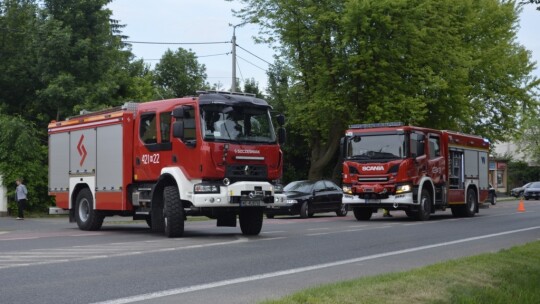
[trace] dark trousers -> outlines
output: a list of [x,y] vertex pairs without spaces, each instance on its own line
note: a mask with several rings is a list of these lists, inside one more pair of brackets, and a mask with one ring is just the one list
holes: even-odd
[[18,209],[18,217],[20,218],[24,218],[24,209],[26,205],[27,200],[26,199],[22,199],[17,201]]

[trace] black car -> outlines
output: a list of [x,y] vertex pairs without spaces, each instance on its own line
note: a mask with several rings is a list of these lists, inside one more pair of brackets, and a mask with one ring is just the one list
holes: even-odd
[[347,211],[346,206],[342,204],[342,198],[343,194],[342,189],[332,182],[327,180],[315,181],[310,181],[305,180],[301,181],[295,181],[290,183],[284,187],[284,192],[287,197],[287,206],[266,208],[266,213],[268,218],[272,218],[276,215],[300,215],[301,218],[311,217],[314,213],[321,212],[335,212],[339,216],[347,216]]
[[540,199],[540,182],[532,182],[524,191],[523,196],[526,199],[524,200],[533,199]]
[[523,196],[524,192],[524,190],[528,188],[532,183],[528,183],[520,187],[514,188],[510,191],[510,195],[514,196],[515,197],[519,197]]

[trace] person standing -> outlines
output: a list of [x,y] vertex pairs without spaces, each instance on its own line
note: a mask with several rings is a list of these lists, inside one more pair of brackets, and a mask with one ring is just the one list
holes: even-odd
[[23,179],[19,177],[16,181],[17,186],[16,189],[16,198],[18,209],[18,215],[17,220],[24,220],[24,209],[26,205],[27,201],[27,196],[28,192],[26,187],[23,183]]

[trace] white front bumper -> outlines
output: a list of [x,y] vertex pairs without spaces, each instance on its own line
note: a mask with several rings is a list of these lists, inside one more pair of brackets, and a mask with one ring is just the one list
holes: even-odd
[[391,205],[397,204],[400,205],[411,205],[415,204],[412,193],[404,193],[406,194],[395,195],[391,195],[386,199],[362,199],[357,196],[358,195],[343,194],[342,204],[355,205],[359,206],[362,205],[370,204]]
[[246,181],[242,182],[237,182],[227,186],[220,186],[220,193],[192,194],[194,207],[239,207],[239,203],[233,203],[232,197],[241,197],[241,192],[246,191],[254,192],[256,187],[260,189],[256,191],[271,192],[271,194],[274,198],[273,203],[264,204],[260,207],[275,206],[283,206],[287,205],[286,200],[286,195],[281,193],[275,193],[273,185],[267,182],[249,182]]

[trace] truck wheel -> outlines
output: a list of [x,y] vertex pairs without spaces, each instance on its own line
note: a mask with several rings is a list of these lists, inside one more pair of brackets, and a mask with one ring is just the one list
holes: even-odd
[[75,213],[76,221],[78,226],[80,230],[90,231],[99,230],[103,224],[104,216],[98,211],[94,209],[94,203],[92,194],[90,189],[86,188],[80,191],[77,196],[76,201],[76,208]]
[[243,234],[244,235],[254,236],[259,234],[262,228],[263,220],[263,208],[241,208],[239,216],[240,227]]
[[421,193],[419,209],[416,215],[416,219],[422,221],[424,221],[429,220],[431,213],[431,197],[429,193],[426,189],[423,189]]
[[341,204],[339,209],[336,211],[336,215],[339,217],[343,217],[347,215],[348,211],[347,205],[343,204]]
[[164,189],[164,231],[166,236],[170,238],[182,236],[184,229],[184,212],[182,203],[176,186],[166,186]]
[[369,208],[353,208],[353,212],[355,217],[358,221],[365,221],[370,220],[371,217],[373,213],[373,210]]
[[[304,201],[301,206],[300,209],[300,218],[308,218],[310,215],[308,202],[306,201]],[[310,214],[313,215],[313,213]]]
[[466,204],[467,205],[463,206],[464,210],[464,216],[467,217],[474,217],[475,214],[477,209],[477,203],[478,205],[476,191],[472,189],[468,189],[467,192]]

